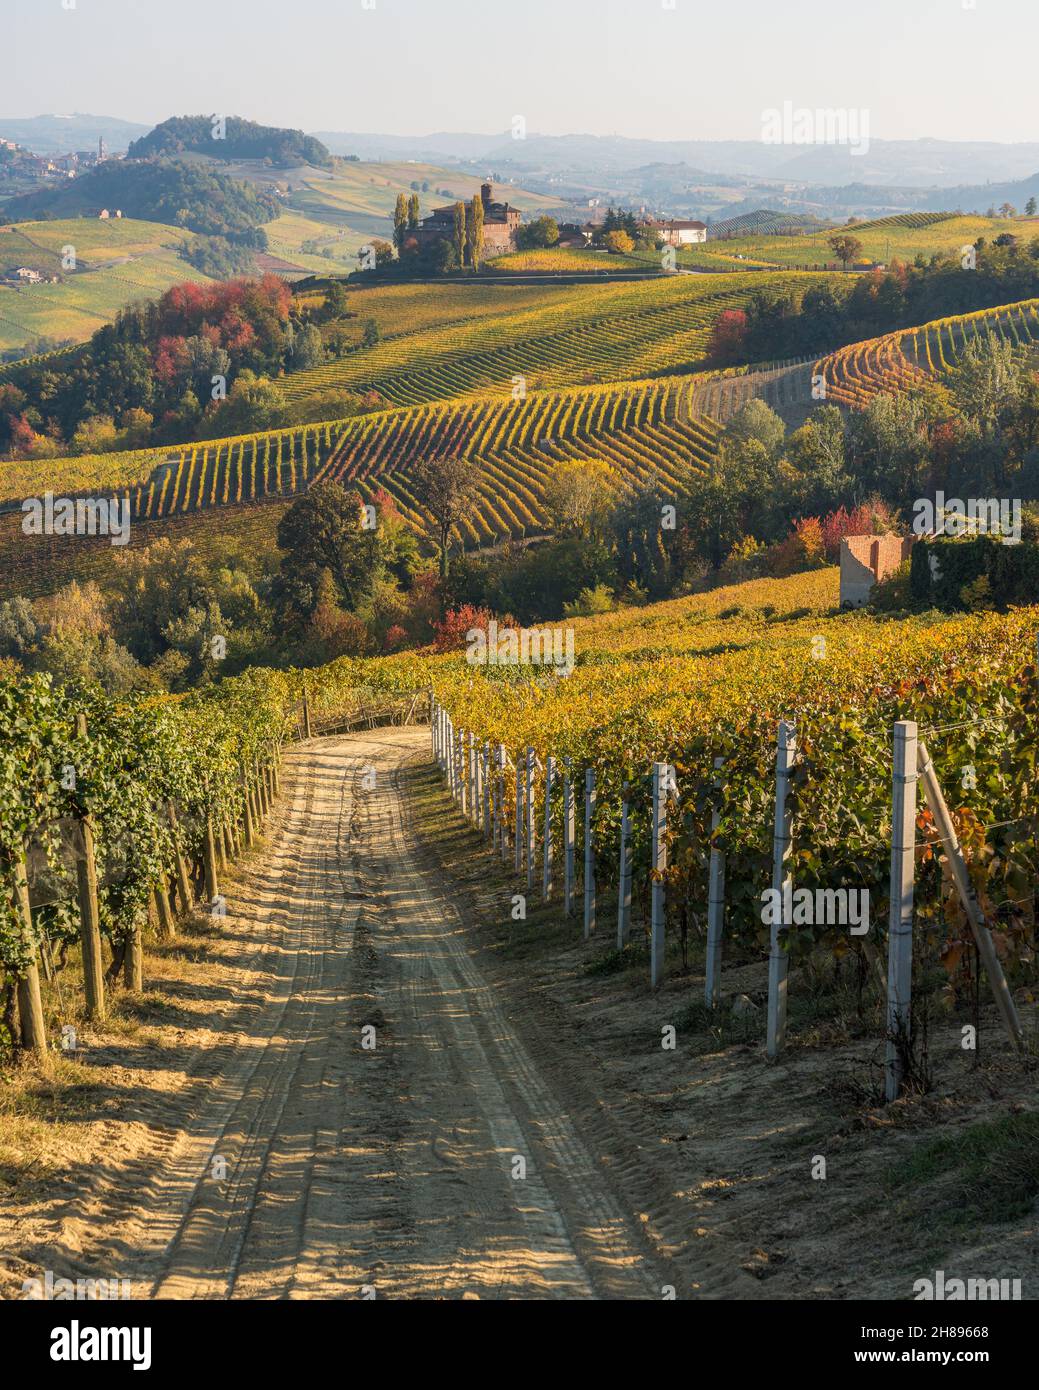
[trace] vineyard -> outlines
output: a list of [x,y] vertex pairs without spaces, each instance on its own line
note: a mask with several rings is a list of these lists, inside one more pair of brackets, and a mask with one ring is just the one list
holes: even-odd
[[1008,231],[1026,241],[1039,233],[1039,220],[1020,218],[1014,220],[948,213],[908,213],[800,235],[751,233],[683,249],[678,263],[709,268],[713,259],[743,257],[746,262],[767,265],[777,270],[785,266],[830,266],[837,260],[828,240],[837,233],[850,235],[862,245],[862,255],[866,262],[887,264],[896,259],[911,263],[919,254],[928,259],[935,255],[959,256],[964,246],[983,238],[989,241]]
[[[645,646],[613,616],[608,643],[600,642],[601,618],[576,625],[577,664],[570,676],[506,665],[494,669],[443,659],[430,678],[438,700],[440,762],[461,807],[502,853],[540,899],[556,895],[566,862],[562,906],[599,932],[638,962],[644,952],[653,985],[685,959],[690,922],[715,921],[717,955],[708,970],[707,1003],[716,1002],[722,953],[772,955],[780,966],[858,953],[867,974],[882,973],[892,857],[892,772],[896,723],[914,721],[952,814],[943,830],[944,799],[929,787],[907,863],[915,883],[917,969],[944,966],[949,1000],[970,997],[973,941],[996,948],[987,970],[997,996],[1004,968],[1026,1003],[1034,999],[1035,971],[1031,946],[1036,920],[1035,804],[1039,778],[1039,700],[1035,648],[1039,610],[890,625],[859,615],[825,616],[802,605],[824,603],[826,579],[798,576],[734,590],[738,611],[688,599],[629,622]],[[761,910],[762,894],[780,865],[793,889],[866,891],[871,906],[868,938],[859,943],[837,922],[787,923],[779,951]],[[789,727],[794,760],[783,793],[787,823],[781,860],[778,853],[777,733]],[[1020,1045],[1021,1027],[1011,1004],[1006,1015],[1011,1040]],[[717,904],[716,863],[723,865],[724,906]],[[966,897],[953,883],[961,853]],[[646,935],[628,936],[634,920]]]
[[690,368],[703,361],[714,321],[723,310],[744,307],[756,291],[785,293],[815,284],[818,277],[796,273],[763,277],[752,273],[739,276],[666,278],[645,283],[540,289],[537,306],[510,313],[508,317],[456,323],[402,335],[324,366],[288,375],[278,385],[289,401],[328,389],[375,390],[391,404],[404,406],[492,391],[510,392],[516,375],[524,377],[528,390],[631,379],[653,373]]
[[189,516],[202,511],[297,495],[318,478],[333,478],[354,487],[368,500],[384,489],[407,520],[424,532],[429,520],[407,479],[417,462],[433,453],[455,453],[478,462],[482,472],[479,505],[463,528],[465,543],[472,544],[545,530],[544,489],[550,470],[562,460],[602,458],[615,469],[619,486],[643,484],[655,478],[666,492],[677,488],[689,469],[704,468],[716,449],[717,429],[709,420],[696,418],[691,396],[695,378],[661,378],[657,380],[532,394],[522,401],[503,396],[381,412],[338,422],[183,446],[177,450],[16,464],[6,486],[11,500],[43,493],[57,473],[70,488],[126,489],[135,521],[150,522]]
[[[60,274],[60,281],[13,288],[0,285],[0,348],[17,347],[38,336],[83,340],[115,317],[119,310],[134,300],[156,297],[173,285],[185,281],[208,282],[208,278],[182,259],[175,248],[194,235],[172,226],[127,218],[106,220],[79,218],[18,224],[0,230],[0,269],[26,265],[47,275]],[[62,255],[67,246],[75,248],[76,271],[62,269]]]
[[552,247],[513,252],[496,258],[488,264],[488,269],[505,273],[553,272],[558,273],[584,272],[603,273],[644,269],[642,261],[635,257],[606,252]]
[[[21,1045],[42,1054],[48,1050],[41,1000],[41,975],[50,982],[74,945],[81,947],[88,1018],[104,1018],[106,989],[122,974],[128,987],[141,989],[141,936],[151,926],[162,940],[173,938],[178,915],[188,915],[200,904],[220,918],[219,874],[256,841],[278,788],[278,769],[284,740],[328,728],[401,716],[417,702],[374,691],[355,680],[353,668],[329,668],[310,678],[309,702],[301,674],[257,670],[224,682],[211,691],[180,698],[141,698],[116,704],[98,695],[73,697],[39,676],[0,684],[0,859],[7,887],[0,903],[0,980],[17,981]],[[107,943],[110,960],[105,969],[102,942]]]
[[901,330],[843,348],[816,362],[812,373],[825,379],[827,400],[852,408],[863,408],[877,394],[900,392],[933,379],[955,366],[968,344],[991,334],[1020,348],[1032,347],[1039,337],[1039,300],[1029,300],[1001,307],[940,319],[915,329]]

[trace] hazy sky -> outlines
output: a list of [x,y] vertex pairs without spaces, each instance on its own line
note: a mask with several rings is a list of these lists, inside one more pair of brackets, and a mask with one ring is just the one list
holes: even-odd
[[221,112],[303,129],[409,133],[504,130],[521,113],[531,134],[591,133],[666,138],[760,138],[762,109],[783,105],[868,109],[872,138],[1039,140],[1036,67],[1039,56],[1039,0],[874,0],[848,7],[816,0],[0,0],[0,117],[78,111],[152,123],[174,114]]

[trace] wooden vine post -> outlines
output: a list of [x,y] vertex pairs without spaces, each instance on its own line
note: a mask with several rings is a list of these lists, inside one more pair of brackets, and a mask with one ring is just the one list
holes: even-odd
[[492,780],[490,744],[488,740],[484,740],[480,753],[481,763],[481,776],[483,791],[483,809],[482,813],[483,827],[483,836],[485,841],[491,839],[492,831]]
[[[93,819],[89,812],[78,817],[79,842],[77,860],[77,880],[80,917],[80,933],[87,1018],[101,1020],[105,1015],[105,1004]],[[79,713],[76,718],[76,739],[85,741],[87,737],[87,725],[85,713]]]
[[[219,881],[215,838],[212,812],[207,806],[207,812],[205,826],[203,850],[206,894],[211,907],[219,895]],[[208,779],[205,785],[208,799]]]
[[20,1042],[22,1047],[36,1054],[42,1060],[47,1058],[47,1043],[36,949],[33,934],[25,852],[14,859],[10,866],[11,872],[13,906],[19,918],[27,949],[31,951],[31,960],[24,972],[16,980],[16,993],[19,1015]]
[[593,821],[596,797],[596,776],[594,768],[587,768],[585,776],[584,823],[584,934],[586,939],[594,932],[596,923],[596,902],[595,855]]
[[543,865],[542,882],[542,894],[545,901],[550,901],[552,889],[553,851],[551,821],[552,795],[555,776],[555,758],[550,754],[546,756],[544,790],[544,819],[542,861]]
[[244,835],[244,846],[247,850],[252,848],[255,842],[255,829],[253,809],[245,763],[240,764],[241,786],[243,797]]
[[888,1102],[896,1100],[902,1088],[904,1049],[909,1044],[912,976],[918,737],[917,723],[901,720],[894,725],[892,798],[892,828],[887,989],[887,1034],[885,1064],[885,1095]]
[[790,879],[786,864],[791,846],[791,814],[788,804],[789,786],[796,756],[796,730],[792,722],[780,721],[777,740],[776,777],[772,888],[778,891],[782,911],[773,915],[770,946],[767,1029],[767,1056],[774,1061],[782,1049],[785,1035],[787,1004],[787,981],[789,960],[786,935],[791,923],[787,921]]
[[528,893],[533,892],[535,881],[535,801],[534,788],[535,750],[527,745],[525,760],[525,831]]
[[302,702],[303,712],[303,733],[304,739],[309,741],[311,738],[311,724],[308,686],[305,680],[303,686]]
[[959,895],[989,980],[990,987],[1009,1039],[1019,1051],[1023,1045],[1023,1033],[1015,1005],[982,910],[974,890],[953,823],[932,762],[924,742],[919,741],[917,745],[919,779],[925,798],[934,818]]
[[143,989],[143,955],[140,924],[136,923],[126,941],[123,960],[123,983],[128,990],[139,992]]
[[714,760],[715,775],[714,782],[716,797],[711,819],[711,845],[708,893],[708,924],[705,981],[705,1003],[708,1008],[713,1008],[718,1003],[725,913],[725,879],[726,869],[725,856],[715,842],[721,815],[721,774],[725,761],[719,757]]
[[514,851],[514,873],[519,874],[522,868],[523,842],[523,766],[518,760],[515,765],[515,828]]
[[566,916],[572,915],[572,908],[575,868],[575,801],[572,774],[572,760],[567,756],[564,761],[563,796],[563,838],[564,860],[564,912]]
[[164,940],[170,941],[174,939],[176,933],[175,920],[169,897],[166,881],[164,877],[155,888],[155,895],[160,934]]
[[622,951],[628,940],[630,929],[632,890],[632,858],[630,830],[630,820],[629,783],[625,781],[622,788],[619,857],[618,872],[618,896],[617,949]]
[[657,988],[663,976],[665,949],[665,886],[663,876],[667,866],[666,831],[670,769],[668,763],[654,762],[652,768],[652,833],[651,842],[652,860],[650,962],[651,988]]

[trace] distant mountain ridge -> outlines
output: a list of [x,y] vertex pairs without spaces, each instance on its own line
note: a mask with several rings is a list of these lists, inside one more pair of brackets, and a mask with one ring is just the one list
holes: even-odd
[[783,145],[754,140],[733,141],[687,140],[662,141],[581,134],[554,136],[531,134],[519,141],[508,134],[449,132],[404,136],[351,132],[316,132],[316,136],[335,154],[356,154],[363,159],[413,159],[425,162],[456,161],[486,161],[509,171],[539,170],[559,174],[581,170],[592,177],[666,163],[683,164],[707,173],[834,185],[856,183],[916,188],[951,187],[1028,178],[1039,166],[1039,142],[1015,143],[871,139],[862,155],[853,153],[849,145]]
[[48,157],[77,150],[96,150],[99,138],[103,139],[109,153],[124,153],[131,141],[147,133],[148,126],[109,116],[74,113],[68,115],[51,114],[25,118],[0,118],[0,137],[11,140],[36,154]]

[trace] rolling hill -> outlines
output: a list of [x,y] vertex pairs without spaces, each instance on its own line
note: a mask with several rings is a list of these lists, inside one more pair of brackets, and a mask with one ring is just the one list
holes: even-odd
[[1039,234],[1039,219],[1007,219],[957,215],[946,211],[938,213],[905,213],[806,235],[754,234],[719,240],[682,250],[678,264],[710,267],[717,258],[742,256],[750,261],[774,266],[829,265],[837,260],[827,241],[837,232],[850,234],[862,243],[864,259],[885,264],[895,259],[912,262],[919,254],[928,259],[935,254],[955,254],[981,237],[991,240],[1005,231],[1026,240]]
[[[404,311],[414,314],[416,301],[426,301],[429,320],[422,326],[387,337],[380,310],[394,289],[359,289],[351,293],[350,308],[362,317],[374,316],[383,330],[384,341],[336,361],[279,379],[279,389],[290,401],[335,387],[358,391],[374,390],[392,404],[405,405],[489,392],[511,393],[519,376],[528,390],[628,379],[703,366],[713,322],[723,310],[744,305],[754,293],[767,289],[779,293],[826,278],[792,273],[666,277],[635,283],[531,287],[498,285],[401,287]],[[463,311],[467,298],[475,310],[470,320],[438,321],[448,304]]]
[[[97,329],[112,321],[120,309],[134,300],[155,298],[173,285],[187,280],[202,281],[208,279],[178,255],[177,248],[194,234],[163,223],[126,218],[100,221],[95,218],[71,218],[0,225],[0,272],[21,266],[63,276],[59,283],[28,284],[17,288],[0,284],[0,349],[19,349],[37,338],[84,341]],[[76,270],[62,269],[63,247],[75,248]]]

